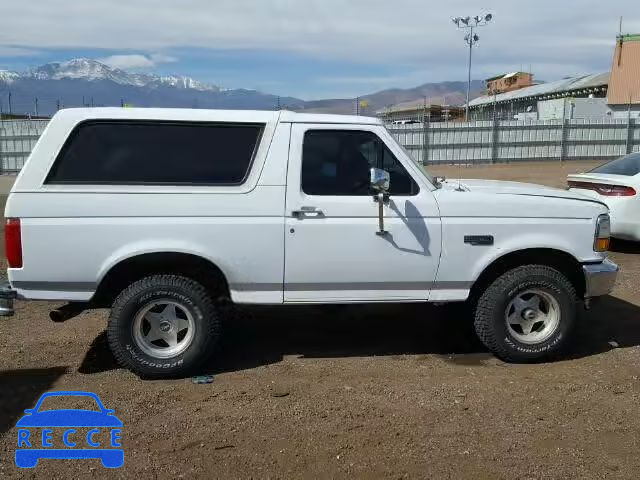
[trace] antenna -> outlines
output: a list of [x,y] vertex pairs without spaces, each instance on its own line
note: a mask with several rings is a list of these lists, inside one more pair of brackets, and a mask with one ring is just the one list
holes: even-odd
[[623,20],[623,16],[620,16],[619,23],[619,35],[622,35],[622,28]]

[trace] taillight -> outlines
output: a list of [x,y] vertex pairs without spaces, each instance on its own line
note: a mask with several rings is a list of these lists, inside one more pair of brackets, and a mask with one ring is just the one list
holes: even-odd
[[597,183],[569,181],[568,184],[569,188],[574,188],[592,190],[604,196],[632,196],[636,195],[636,190],[632,187],[617,185],[613,185]]
[[22,255],[21,232],[20,218],[7,218],[5,228],[5,247],[6,257],[10,268],[22,268]]

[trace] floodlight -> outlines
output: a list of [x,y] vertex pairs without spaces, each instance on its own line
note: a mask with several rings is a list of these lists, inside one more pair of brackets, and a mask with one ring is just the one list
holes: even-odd
[[485,26],[494,17],[491,13],[481,15],[460,17],[458,16],[450,18],[452,21],[459,29],[466,30],[466,34],[464,38],[465,42],[468,46],[469,50],[469,59],[468,68],[467,89],[465,115],[465,119],[468,120],[469,116],[470,91],[471,87],[471,67],[473,46],[478,42],[480,37],[474,31],[479,27]]

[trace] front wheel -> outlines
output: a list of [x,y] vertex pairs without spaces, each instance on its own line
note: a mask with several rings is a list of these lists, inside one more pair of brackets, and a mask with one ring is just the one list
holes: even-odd
[[476,332],[479,338],[486,347],[503,360],[514,362],[530,362],[542,360],[556,355],[562,351],[566,344],[577,314],[577,297],[574,287],[564,275],[550,267],[539,265],[526,265],[508,271],[494,281],[481,295],[476,305],[474,323]]
[[107,332],[110,347],[117,361],[123,366],[146,378],[183,376],[192,372],[206,361],[213,352],[221,333],[220,314],[210,295],[204,287],[192,279],[173,275],[154,275],[142,279],[132,284],[119,295],[112,306]]

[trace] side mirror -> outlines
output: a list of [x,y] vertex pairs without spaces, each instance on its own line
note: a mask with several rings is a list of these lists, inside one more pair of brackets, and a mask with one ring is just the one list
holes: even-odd
[[377,193],[374,195],[374,199],[378,204],[379,229],[376,233],[376,235],[383,236],[388,233],[384,228],[384,204],[388,204],[389,200],[390,174],[385,170],[374,168],[370,168],[370,186]]
[[380,169],[374,168],[370,168],[370,184],[373,189],[378,192],[383,193],[388,192],[390,185],[390,175],[387,171]]

